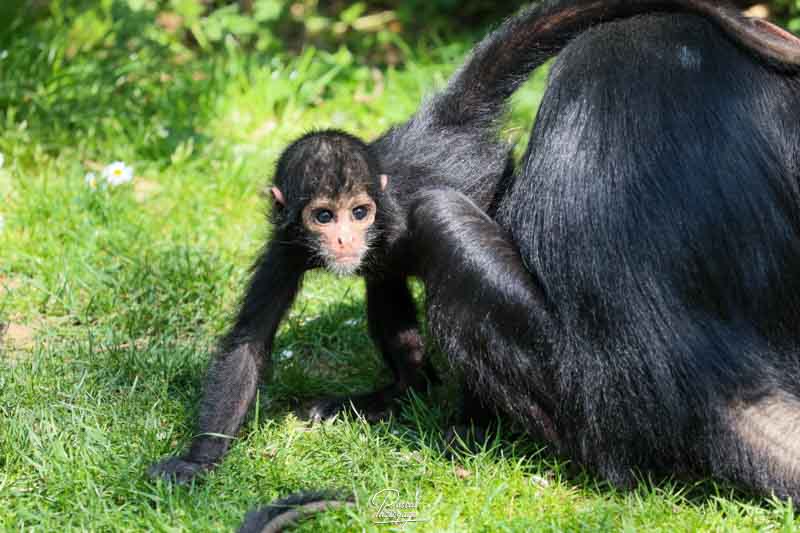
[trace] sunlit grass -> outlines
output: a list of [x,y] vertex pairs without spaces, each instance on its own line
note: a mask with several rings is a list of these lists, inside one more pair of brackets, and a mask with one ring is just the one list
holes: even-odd
[[[370,138],[413,113],[423,97],[442,85],[469,47],[467,40],[434,48],[413,45],[404,68],[375,70],[349,54],[309,50],[299,57],[259,57],[240,51],[179,61],[175,51],[144,43],[135,52],[99,47],[76,52],[71,28],[50,22],[3,41],[7,53],[0,62],[0,317],[9,329],[0,356],[0,529],[50,531],[157,530],[209,531],[234,528],[252,506],[303,488],[337,487],[357,494],[356,509],[331,513],[300,529],[306,531],[378,530],[368,498],[384,488],[397,489],[407,501],[419,497],[421,523],[405,525],[406,531],[704,530],[792,530],[800,525],[789,505],[745,500],[709,482],[698,487],[682,482],[643,483],[637,491],[618,494],[587,476],[567,477],[565,465],[506,430],[483,451],[445,456],[441,431],[454,402],[449,389],[409,401],[395,421],[371,426],[351,417],[312,428],[293,415],[296,405],[320,395],[364,390],[389,378],[366,333],[362,281],[312,273],[277,339],[275,377],[261,390],[258,409],[222,466],[203,483],[187,489],[150,482],[144,474],[150,463],[183,447],[190,438],[205,369],[216,338],[227,326],[251,264],[268,231],[261,191],[271,177],[272,166],[286,141],[315,127],[338,127]],[[503,135],[524,143],[544,82],[541,74],[515,98],[515,111]],[[87,172],[101,179],[104,167],[117,160],[133,168],[133,181],[113,187],[91,186]]]

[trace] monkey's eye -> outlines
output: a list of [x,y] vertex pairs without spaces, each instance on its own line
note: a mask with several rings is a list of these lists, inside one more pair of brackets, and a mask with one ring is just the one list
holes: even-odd
[[369,206],[359,206],[354,208],[352,212],[355,219],[358,220],[363,220],[368,216],[369,212]]
[[315,212],[314,216],[316,221],[320,224],[327,224],[331,222],[334,218],[334,214],[330,210],[322,209]]

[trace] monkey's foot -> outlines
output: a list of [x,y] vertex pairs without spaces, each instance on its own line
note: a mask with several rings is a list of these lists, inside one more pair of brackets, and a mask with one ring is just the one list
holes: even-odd
[[182,485],[190,484],[198,475],[203,474],[213,469],[215,465],[206,463],[201,463],[190,461],[177,457],[171,457],[151,466],[148,471],[148,475],[153,479],[160,479]]
[[330,419],[342,412],[353,410],[369,422],[376,422],[387,419],[397,406],[396,400],[398,396],[397,392],[390,394],[386,389],[366,394],[322,399],[314,402],[308,412],[308,418],[315,423]]

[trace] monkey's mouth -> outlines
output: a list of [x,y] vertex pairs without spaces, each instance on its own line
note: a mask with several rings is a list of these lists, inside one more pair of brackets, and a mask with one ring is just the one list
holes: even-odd
[[332,257],[333,261],[344,264],[356,263],[360,263],[362,259],[364,254],[359,252],[355,252],[350,254],[343,254],[341,255],[337,254]]
[[324,258],[325,267],[329,271],[337,275],[343,276],[355,274],[361,266],[365,255],[363,251],[344,254],[327,254]]

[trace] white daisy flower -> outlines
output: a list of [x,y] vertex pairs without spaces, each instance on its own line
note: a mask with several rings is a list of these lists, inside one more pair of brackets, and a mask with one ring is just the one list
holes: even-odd
[[4,228],[5,224],[5,220],[3,215],[1,213],[0,215],[0,232],[2,232]]
[[88,187],[92,189],[96,189],[98,185],[97,175],[93,172],[89,172],[85,174],[84,179],[85,183]]
[[102,172],[102,176],[109,185],[116,186],[131,182],[133,179],[133,168],[120,161],[112,163],[104,168]]
[[2,168],[4,164],[5,158],[4,159],[4,155],[1,151],[0,153],[0,168]]

